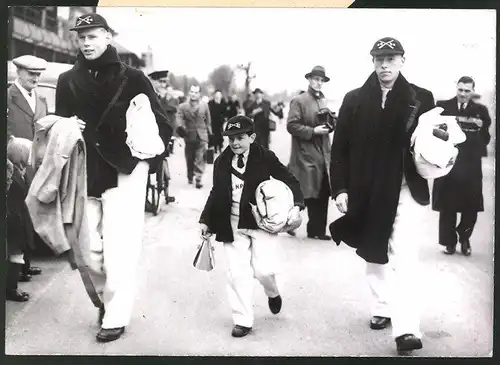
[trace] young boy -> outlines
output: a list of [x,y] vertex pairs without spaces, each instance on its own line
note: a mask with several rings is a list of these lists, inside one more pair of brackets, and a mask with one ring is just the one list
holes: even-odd
[[253,292],[253,279],[255,278],[261,283],[268,298],[268,305],[273,314],[280,313],[282,301],[275,278],[275,266],[277,242],[272,239],[272,235],[259,229],[252,214],[250,203],[256,204],[255,191],[260,183],[272,177],[282,181],[289,186],[293,193],[295,205],[289,214],[288,221],[290,223],[300,219],[300,210],[304,209],[303,197],[298,181],[278,159],[273,152],[255,143],[256,136],[252,119],[241,115],[229,118],[223,135],[229,136],[229,145],[214,162],[213,186],[200,219],[202,235],[208,236],[214,233],[217,241],[223,242],[229,266],[228,279],[228,293],[234,324],[232,337],[243,337],[249,333],[253,324],[252,296]]

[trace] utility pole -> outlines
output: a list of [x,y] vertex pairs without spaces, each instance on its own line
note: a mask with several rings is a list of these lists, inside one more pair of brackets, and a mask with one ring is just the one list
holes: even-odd
[[246,76],[245,81],[245,98],[250,92],[250,86],[251,80],[255,78],[256,77],[255,73],[254,75],[250,75],[251,65],[251,60],[246,66],[242,64],[238,65],[237,68],[238,69],[244,71],[245,71]]

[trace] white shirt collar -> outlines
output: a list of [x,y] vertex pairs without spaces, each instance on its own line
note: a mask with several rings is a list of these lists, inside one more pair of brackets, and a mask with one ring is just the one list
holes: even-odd
[[[250,149],[250,147],[248,150],[243,153],[243,160],[246,161],[247,161],[249,155]],[[240,155],[236,154],[235,154],[233,158],[234,159],[238,159],[238,156]]]
[[462,103],[457,100],[458,109],[460,110],[461,105],[464,104],[464,109],[466,108],[468,104],[467,102],[463,103]]
[[28,103],[33,112],[35,112],[36,106],[36,97],[35,90],[34,88],[31,92],[31,96],[30,96],[28,91],[23,87],[21,85],[18,80],[17,78],[13,83],[17,86],[21,93]]

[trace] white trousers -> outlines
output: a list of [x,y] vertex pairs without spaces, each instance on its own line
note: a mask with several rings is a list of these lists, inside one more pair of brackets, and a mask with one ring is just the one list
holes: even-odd
[[91,276],[97,291],[103,301],[105,309],[105,315],[103,319],[102,328],[115,328],[127,326],[130,320],[135,292],[138,260],[141,251],[144,220],[144,211],[147,179],[149,167],[148,162],[140,161],[130,175],[118,173],[118,182],[117,187],[105,191],[100,199],[89,197],[87,211],[89,227],[91,234]]
[[224,243],[224,247],[228,264],[228,283],[227,288],[229,301],[232,311],[233,322],[235,324],[247,327],[252,327],[254,319],[253,310],[253,300],[254,278],[258,280],[263,287],[266,295],[273,298],[279,295],[278,285],[276,280],[277,268],[277,254],[278,244],[274,236],[262,230],[237,229],[238,219],[236,216],[231,216],[231,221],[234,237],[234,241],[230,243]]
[[420,299],[421,295],[419,273],[419,247],[422,239],[420,229],[427,207],[420,205],[414,201],[407,185],[402,185],[394,228],[389,244],[389,262],[383,265],[371,263],[367,263],[366,270],[366,276],[372,295],[372,316],[391,317],[393,338],[405,334],[413,334],[421,339],[420,324]]

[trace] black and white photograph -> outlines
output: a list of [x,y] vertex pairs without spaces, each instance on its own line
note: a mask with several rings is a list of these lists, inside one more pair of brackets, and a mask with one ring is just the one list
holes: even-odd
[[494,9],[436,9],[38,6],[8,7],[6,119],[5,250],[5,355],[288,357],[399,357],[482,358],[493,357],[495,201],[497,15]]

